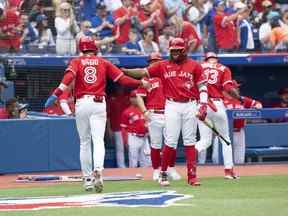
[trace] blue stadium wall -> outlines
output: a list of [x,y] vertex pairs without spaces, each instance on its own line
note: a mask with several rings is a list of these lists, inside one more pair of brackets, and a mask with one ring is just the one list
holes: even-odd
[[[0,121],[0,141],[1,145],[0,158],[0,173],[30,172],[41,171],[70,170],[80,169],[79,156],[79,142],[74,120],[62,118],[41,118],[33,120],[6,120]],[[71,57],[48,56],[7,56],[0,57],[6,66],[6,77],[14,83],[15,95],[25,98],[26,102],[30,103],[33,110],[40,111],[44,102],[48,95],[51,88],[56,87],[63,75],[63,72]],[[277,90],[282,87],[288,86],[288,73],[287,69],[288,55],[286,54],[264,55],[232,54],[230,55],[220,55],[220,61],[229,66],[232,70],[234,78],[241,81],[242,85],[241,88],[242,94],[255,98],[267,104],[277,100]],[[146,66],[147,57],[133,56],[107,56],[107,58],[115,64],[121,67],[142,67]],[[108,141],[106,144],[107,149],[105,163],[105,167],[116,167],[114,147]],[[35,93],[36,86],[45,86],[45,90],[40,95]],[[202,55],[194,55],[190,57],[201,61]],[[178,159],[183,161],[183,156],[182,152],[178,152]],[[257,135],[249,142],[257,144]],[[253,134],[257,134],[261,135],[261,131],[253,129]],[[108,83],[108,92],[111,87],[112,83]]]

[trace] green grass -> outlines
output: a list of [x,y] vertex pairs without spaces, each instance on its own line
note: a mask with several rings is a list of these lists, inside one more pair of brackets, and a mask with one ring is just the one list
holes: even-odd
[[[286,176],[272,176],[242,177],[237,181],[229,181],[222,178],[202,178],[202,187],[189,187],[184,181],[172,182],[172,186],[166,189],[175,190],[179,193],[194,195],[192,199],[180,201],[179,203],[191,204],[186,206],[173,206],[165,208],[140,208],[108,207],[78,208],[58,209],[44,210],[28,212],[0,212],[0,216],[4,215],[27,216],[46,216],[50,215],[57,216],[69,216],[73,215],[82,216],[138,216],[191,216],[272,216],[288,216],[288,175]],[[16,189],[4,189],[0,190],[0,197],[40,196],[55,195],[64,195],[87,194],[83,191],[80,183],[74,183],[72,184],[61,184],[52,186]],[[152,190],[157,190],[161,189],[156,182],[148,181],[133,181],[131,182],[105,182],[105,192],[135,191]]]

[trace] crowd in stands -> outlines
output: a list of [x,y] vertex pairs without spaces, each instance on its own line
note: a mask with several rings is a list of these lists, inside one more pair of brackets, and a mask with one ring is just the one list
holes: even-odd
[[208,51],[225,52],[264,52],[287,51],[288,37],[288,2],[283,0],[112,0],[80,0],[76,1],[64,0],[52,0],[48,1],[38,0],[0,0],[0,48],[2,52],[22,52],[26,53],[43,51],[43,53],[55,52],[60,55],[75,55],[77,51],[77,42],[82,35],[89,35],[95,37],[98,46],[102,54],[113,53],[121,53],[137,55],[149,54],[153,52],[160,52],[166,55],[169,40],[175,36],[184,38],[188,45],[191,53]]

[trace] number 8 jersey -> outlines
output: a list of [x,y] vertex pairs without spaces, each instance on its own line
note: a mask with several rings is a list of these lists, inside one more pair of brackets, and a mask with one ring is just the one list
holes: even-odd
[[108,61],[102,58],[93,55],[91,56],[81,56],[72,60],[66,70],[66,73],[73,73],[75,80],[75,91],[74,93],[76,98],[80,98],[84,95],[88,95],[105,96],[105,91],[107,79],[108,78],[112,79],[115,82],[119,80],[123,74],[121,70]]
[[211,63],[205,62],[201,64],[201,65],[205,74],[207,78],[207,84],[208,94],[210,98],[223,98],[223,94],[222,91],[230,89],[232,82],[231,72],[229,68],[221,64],[217,63]]

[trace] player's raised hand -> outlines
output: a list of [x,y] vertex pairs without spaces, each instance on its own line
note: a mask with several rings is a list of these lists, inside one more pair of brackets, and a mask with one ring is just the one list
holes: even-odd
[[206,103],[202,103],[199,105],[198,112],[196,115],[197,118],[198,116],[199,120],[204,121],[207,115],[207,105]]
[[45,103],[44,107],[46,108],[52,106],[58,98],[56,95],[53,95],[49,96]]

